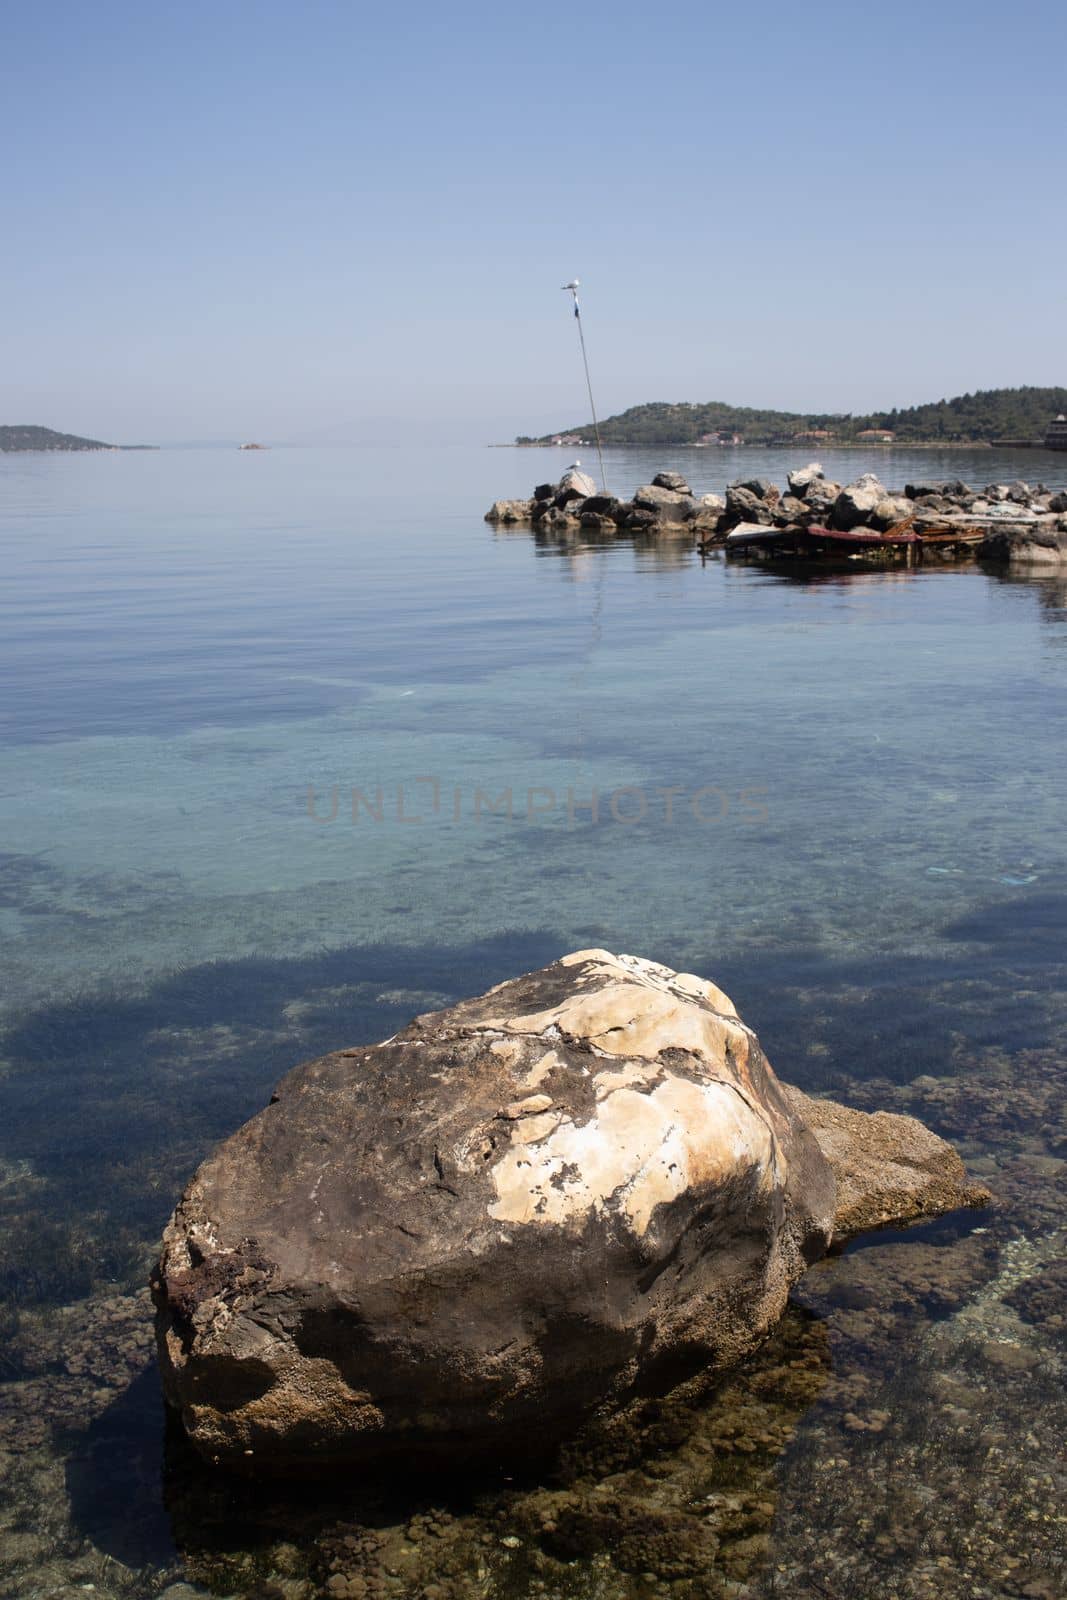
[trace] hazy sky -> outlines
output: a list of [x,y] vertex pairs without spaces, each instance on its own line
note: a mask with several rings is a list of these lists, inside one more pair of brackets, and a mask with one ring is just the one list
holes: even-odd
[[1063,78],[1067,26],[1059,0],[897,0],[884,4],[577,4],[345,4],[316,0],[17,5],[7,0],[0,44],[0,422],[34,422],[120,440],[389,438],[411,428],[420,437],[501,439],[587,418],[574,325],[558,285],[578,274],[599,410],[605,414],[645,400],[722,400],[795,409],[865,410],[1002,385],[1067,383]]

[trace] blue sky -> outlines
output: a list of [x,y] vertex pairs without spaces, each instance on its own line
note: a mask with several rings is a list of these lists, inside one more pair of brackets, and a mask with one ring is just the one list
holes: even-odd
[[573,324],[558,285],[578,274],[600,412],[652,399],[728,401],[800,409],[864,410],[1012,383],[1067,383],[1062,67],[1067,30],[1059,4],[915,3],[733,6],[588,4],[579,7],[195,0],[176,6],[61,4],[5,7],[1,61],[0,422],[31,422],[123,439],[260,438],[300,441],[396,437],[502,439],[587,416]]

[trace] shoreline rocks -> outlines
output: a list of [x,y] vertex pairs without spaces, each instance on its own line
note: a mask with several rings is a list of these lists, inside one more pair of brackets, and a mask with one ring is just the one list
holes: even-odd
[[942,1214],[965,1205],[981,1206],[990,1198],[983,1185],[970,1180],[956,1151],[915,1117],[884,1112],[865,1112],[827,1100],[813,1098],[791,1085],[782,1085],[791,1105],[813,1133],[833,1172],[836,1186],[833,1242],[892,1224],[900,1225],[922,1217]]
[[951,1148],[911,1118],[873,1115],[808,1099],[778,1082],[753,1033],[713,983],[637,958],[588,949],[443,1011],[424,1015],[385,1043],[338,1052],[292,1071],[266,1108],[217,1149],[192,1179],[167,1228],[153,1285],[164,1392],[203,1456],[246,1471],[282,1473],[377,1461],[528,1455],[634,1395],[731,1366],[757,1346],[782,1314],[791,1286],[834,1240],[860,1228],[983,1202]]
[[597,491],[592,479],[575,464],[557,484],[538,485],[530,499],[500,500],[490,508],[485,520],[498,525],[529,525],[538,530],[565,534],[583,528],[626,535],[692,535],[703,549],[727,544],[728,536],[740,527],[786,531],[824,528],[832,532],[915,533],[920,546],[944,558],[972,557],[1019,566],[1059,566],[1067,563],[1067,495],[1024,483],[992,484],[977,492],[959,480],[907,484],[902,494],[889,489],[871,472],[845,485],[826,479],[818,462],[790,471],[785,494],[764,478],[737,480],[720,495],[695,496],[683,474],[658,472],[649,484],[639,487],[628,502]]

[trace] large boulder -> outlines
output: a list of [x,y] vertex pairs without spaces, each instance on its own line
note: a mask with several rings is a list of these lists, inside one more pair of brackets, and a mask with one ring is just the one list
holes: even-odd
[[654,483],[640,487],[634,492],[633,503],[635,510],[653,513],[653,521],[662,524],[681,524],[696,509],[696,502],[689,492],[683,493]]
[[[385,1043],[340,1051],[293,1070],[264,1109],[200,1166],[168,1225],[153,1285],[164,1390],[194,1444],[209,1461],[273,1472],[489,1452],[521,1458],[567,1433],[590,1412],[693,1373],[722,1368],[752,1349],[782,1312],[791,1284],[853,1219],[887,1221],[923,1208],[910,1184],[903,1214],[883,1181],[876,1209],[862,1200],[863,1154],[848,1164],[861,1130],[876,1121],[860,1113],[828,1155],[728,998],[711,983],[640,959],[587,949],[444,1011],[424,1015]],[[929,1210],[975,1198],[949,1180],[936,1188]],[[861,1174],[844,1218],[834,1166]],[[923,1161],[949,1148],[928,1134]],[[891,1161],[894,1141],[883,1129],[877,1151]]]
[[[780,499],[779,491],[764,480],[752,480],[748,483],[734,483],[728,486],[726,493],[725,525],[732,528],[744,523],[770,524],[773,520],[775,507]],[[766,493],[757,492],[754,483]]]
[[780,498],[780,492],[775,484],[769,479],[755,477],[749,480],[738,480],[732,487],[740,488],[748,491],[759,499],[771,504],[775,503]]
[[555,498],[556,506],[563,508],[569,501],[588,498],[597,492],[594,480],[587,474],[581,471],[576,465],[567,470],[562,476]]
[[1061,568],[1067,565],[1067,519],[1048,518],[1042,523],[1033,520],[1030,526],[1011,526],[988,530],[980,548],[980,555],[990,561],[1026,568]]
[[654,510],[636,506],[631,503],[625,503],[618,519],[619,527],[629,532],[639,533],[644,532],[654,532],[658,525],[658,513]]
[[790,493],[785,495],[775,506],[773,512],[773,519],[776,526],[783,527],[807,524],[812,520],[812,510],[805,500]]
[[867,473],[842,489],[833,505],[833,523],[835,528],[846,531],[870,522],[877,507],[889,493],[874,473]]
[[707,543],[720,534],[725,538],[725,530],[721,529],[725,505],[724,497],[710,493],[701,496],[688,519],[688,525],[700,538],[702,543]]
[[686,495],[692,494],[689,484],[685,477],[678,473],[666,471],[655,474],[652,480],[652,485]]
[[834,481],[821,478],[812,480],[805,491],[804,500],[816,521],[824,523],[830,519],[835,503],[842,489],[841,485]]
[[641,960],[592,949],[414,1023],[384,1044],[336,1053],[293,1071],[264,1109],[201,1165],[168,1226],[155,1284],[164,1388],[196,1446],[211,1460],[287,1469],[427,1447],[523,1450],[537,1438],[564,1432],[590,1407],[627,1394],[638,1380],[733,1362],[757,1342],[782,1312],[791,1283],[826,1247],[835,1214],[833,1176],[814,1138],[791,1109],[754,1036],[714,984]]
[[901,496],[887,495],[875,505],[870,517],[871,525],[876,529],[884,532],[910,518],[915,510],[914,503]]
[[583,501],[579,520],[583,526],[613,532],[624,511],[623,503],[613,496],[606,494],[596,494]]
[[583,512],[613,519],[617,518],[624,504],[616,497],[606,493],[598,493],[587,498],[583,503]]
[[814,481],[824,479],[824,473],[821,464],[813,462],[801,468],[795,469],[787,474],[787,480],[789,489],[793,495],[802,499]]

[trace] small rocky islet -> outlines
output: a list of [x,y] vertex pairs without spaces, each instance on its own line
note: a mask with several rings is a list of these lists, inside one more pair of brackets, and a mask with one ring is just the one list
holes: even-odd
[[928,559],[978,559],[1021,567],[1058,567],[1067,563],[1067,494],[1019,481],[974,490],[960,480],[908,484],[901,493],[889,490],[874,473],[865,473],[847,486],[827,479],[820,464],[813,462],[789,473],[785,493],[764,477],[737,480],[722,494],[694,495],[683,474],[663,471],[625,500],[598,491],[593,479],[575,465],[558,482],[538,485],[529,499],[496,500],[485,519],[497,525],[529,525],[538,531],[563,535],[581,530],[602,535],[689,536],[704,550],[721,547],[729,557],[744,558],[844,555],[912,562]]

